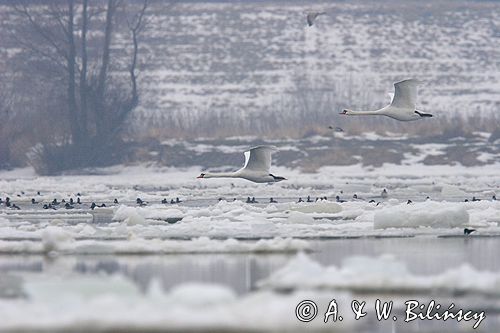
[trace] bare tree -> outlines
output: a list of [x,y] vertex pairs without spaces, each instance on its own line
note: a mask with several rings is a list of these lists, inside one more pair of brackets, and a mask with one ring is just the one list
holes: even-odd
[[[118,0],[108,0],[104,5],[100,0],[92,3],[88,0],[67,0],[45,3],[36,7],[24,2],[12,6],[13,12],[21,18],[24,25],[16,26],[12,35],[17,45],[30,55],[33,62],[42,60],[56,70],[45,73],[47,80],[58,81],[66,92],[65,105],[68,130],[71,136],[70,149],[61,149],[60,158],[65,159],[68,163],[61,163],[61,169],[94,165],[109,156],[108,152],[118,140],[118,135],[131,111],[138,105],[139,97],[137,77],[140,37],[146,22],[145,18],[149,3],[145,0],[140,7],[134,3],[128,4]],[[124,28],[130,37],[129,52],[120,54],[113,52],[112,45],[117,32],[123,33]],[[128,81],[121,76],[111,74],[113,60],[122,61],[124,56],[129,57],[127,69],[129,76]],[[119,25],[119,10],[126,11],[131,9],[137,12],[123,25]],[[101,34],[89,33],[101,30]],[[51,151],[50,157],[58,154]]]

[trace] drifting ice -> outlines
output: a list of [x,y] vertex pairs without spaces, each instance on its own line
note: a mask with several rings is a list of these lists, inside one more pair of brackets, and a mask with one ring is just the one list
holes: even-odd
[[458,204],[450,203],[423,202],[411,205],[403,204],[381,210],[374,215],[374,229],[397,228],[415,228],[419,227],[448,228],[459,227],[467,225],[469,221],[469,215],[466,209]]

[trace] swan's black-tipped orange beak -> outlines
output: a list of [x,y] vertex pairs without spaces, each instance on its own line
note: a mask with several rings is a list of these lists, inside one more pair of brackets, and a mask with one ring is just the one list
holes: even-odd
[[205,174],[201,173],[203,174],[201,174],[197,177],[195,178],[199,179],[204,178]]
[[338,114],[342,115],[346,115],[348,110],[346,109],[343,110],[343,111]]

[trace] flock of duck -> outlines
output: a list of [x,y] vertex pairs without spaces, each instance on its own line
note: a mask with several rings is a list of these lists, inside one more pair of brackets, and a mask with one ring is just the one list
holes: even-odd
[[[32,207],[37,207],[39,206],[46,210],[71,209],[89,207],[92,211],[96,208],[102,208],[110,206],[115,206],[120,204],[117,198],[114,198],[112,203],[108,203],[108,205],[105,203],[97,203],[93,201],[92,202],[84,203],[81,199],[81,194],[77,192],[75,201],[71,196],[68,200],[62,199],[59,201],[56,197],[52,201],[46,202],[38,202],[35,198],[31,198],[30,202]],[[0,205],[4,205],[4,206],[13,210],[21,210],[20,206],[12,201],[10,197],[6,197],[5,200],[0,197]],[[178,197],[169,201],[164,197],[160,202],[163,204],[176,204],[183,203]],[[145,201],[138,197],[135,202],[139,206],[147,206],[149,203]],[[22,194],[18,194],[17,196],[19,199],[24,201],[23,197],[25,194],[23,191]],[[37,194],[39,196],[42,194],[38,191]]]
[[[31,206],[37,207],[41,206],[45,210],[71,209],[89,207],[92,211],[96,208],[102,208],[110,206],[116,206],[120,204],[117,198],[113,198],[113,202],[107,204],[103,203],[90,202],[86,203],[80,200],[81,193],[76,193],[76,200],[69,198],[68,202],[64,199],[59,201],[55,197],[52,201],[46,202],[38,202],[35,198],[31,198]],[[356,194],[353,194],[351,201],[366,201],[377,206],[382,202],[374,199],[387,199],[389,196],[387,189],[383,189],[379,195],[366,198],[362,198]],[[0,198],[0,206],[2,205],[13,210],[21,210],[20,206],[12,201],[9,196],[4,199]],[[316,197],[313,199],[309,194],[306,198],[299,197],[296,202],[299,203],[305,202],[310,203],[321,201],[329,201],[327,196]],[[167,204],[181,204],[183,201],[177,197],[174,199],[170,199],[164,198],[156,203]],[[143,207],[149,205],[150,203],[138,197],[135,202],[137,206]],[[248,204],[259,204],[260,202],[254,197],[247,197],[245,202]],[[350,201],[347,199],[343,199],[338,194],[335,198],[335,202],[340,203],[344,203]],[[463,202],[475,202],[484,200],[473,196],[471,200],[466,198]],[[267,202],[270,203],[279,203],[274,197],[270,197]],[[498,200],[494,194],[490,200],[495,201]],[[406,204],[413,204],[412,200],[408,199]],[[18,195],[19,198],[24,201],[23,195]],[[218,201],[226,200],[225,198],[219,197]],[[426,196],[425,200],[430,200],[430,197]],[[232,201],[237,201],[237,198],[233,198]],[[341,195],[344,191],[340,191]],[[41,195],[39,191],[37,195]]]

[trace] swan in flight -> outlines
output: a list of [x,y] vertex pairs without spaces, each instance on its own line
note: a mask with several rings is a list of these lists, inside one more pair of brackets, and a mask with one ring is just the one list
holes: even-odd
[[245,165],[237,171],[228,173],[202,173],[196,178],[241,178],[258,183],[271,183],[286,180],[284,177],[275,176],[270,173],[271,159],[271,155],[277,148],[270,146],[258,146],[253,148],[252,148],[244,153],[245,157]]
[[307,17],[306,15],[308,26],[312,26],[314,22],[314,21],[317,17],[321,15],[325,15],[327,13],[325,12],[307,12]]
[[413,79],[409,79],[394,83],[395,90],[395,94],[389,94],[391,97],[391,103],[383,108],[375,111],[355,111],[345,108],[341,114],[346,115],[383,115],[401,121],[411,121],[434,116],[431,114],[421,112],[423,111],[416,110],[417,87],[420,83],[420,81]]

